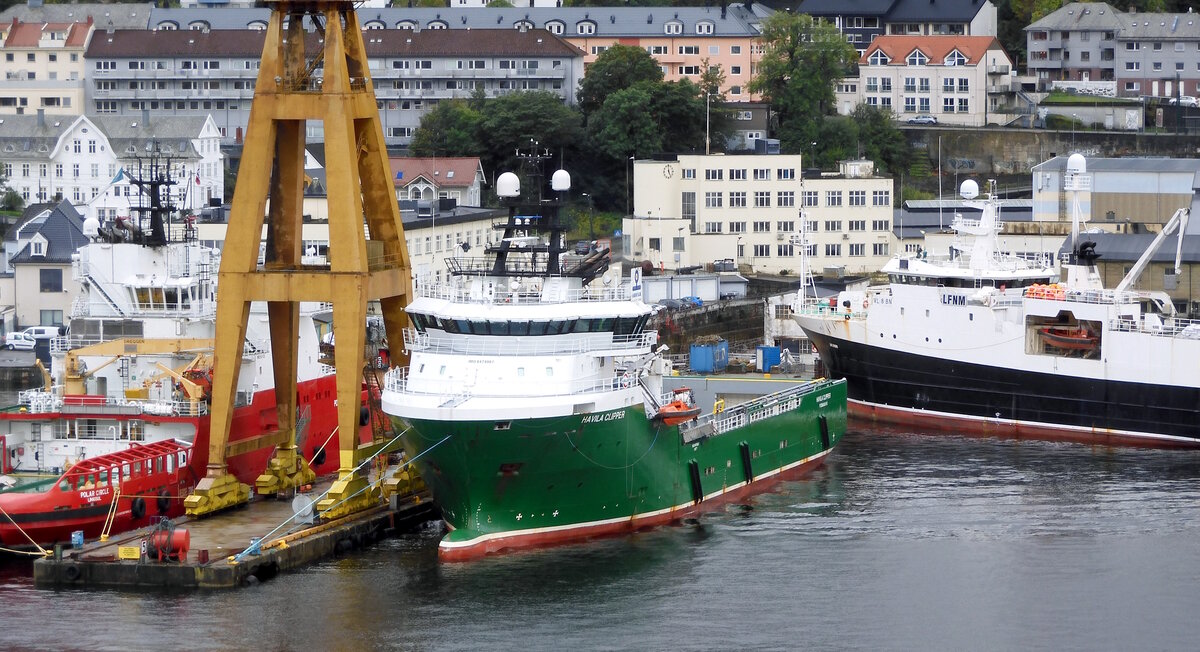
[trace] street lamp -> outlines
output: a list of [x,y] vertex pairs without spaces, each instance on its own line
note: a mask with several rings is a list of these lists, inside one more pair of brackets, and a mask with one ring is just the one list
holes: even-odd
[[588,202],[589,232],[589,240],[595,241],[593,221],[593,207],[592,196],[588,193],[581,193],[581,197],[586,197]]
[[629,183],[630,168],[632,167],[635,157],[631,155],[628,159],[628,162],[626,166],[626,179],[625,184],[626,206],[625,215],[630,216],[630,199],[631,189]]
[[705,152],[706,156],[710,154],[710,108],[712,93],[708,92],[706,95],[706,121],[705,144]]
[[1071,145],[1072,153],[1075,149],[1075,134],[1076,124],[1078,121],[1078,115],[1072,112],[1072,138]]

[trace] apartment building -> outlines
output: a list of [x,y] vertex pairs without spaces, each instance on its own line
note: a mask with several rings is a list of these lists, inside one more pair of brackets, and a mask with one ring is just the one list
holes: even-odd
[[[546,90],[572,103],[583,72],[581,51],[546,30],[515,30],[511,29],[428,31],[382,29],[369,31],[365,43],[387,145],[407,145],[421,118],[438,100],[470,97],[478,89],[493,97],[520,90]],[[212,116],[226,144],[239,143],[244,138],[264,40],[264,32],[251,29],[190,29],[160,28],[153,30],[101,30],[96,33],[87,51],[87,100],[89,112],[99,115],[136,116],[147,110],[152,116]],[[322,124],[310,121],[307,126],[309,140],[323,140]],[[318,47],[318,35],[310,33],[309,52]]]
[[964,0],[872,0],[848,3],[844,0],[801,0],[796,11],[822,19],[836,26],[862,57],[875,37],[885,35],[918,36],[943,35],[976,36],[997,36],[997,8],[992,1]]
[[172,199],[181,209],[198,210],[224,197],[224,165],[219,133],[209,117],[173,117],[53,116],[40,111],[38,115],[0,116],[0,173],[8,179],[8,185],[28,203],[67,200],[85,216],[105,220],[130,214],[129,205],[139,205],[138,188],[130,182],[142,161],[153,154],[173,158],[172,170],[179,182],[172,190]]
[[893,179],[876,175],[871,161],[843,161],[838,172],[803,179],[801,155],[759,155],[681,155],[671,160],[638,160],[633,165],[634,194],[633,215],[623,221],[623,254],[630,261],[648,261],[657,268],[676,270],[727,259],[758,274],[798,274],[802,247],[806,247],[811,268],[841,267],[850,273],[877,272],[893,253],[892,210]]
[[1174,97],[1178,95],[1200,95],[1200,16],[1191,11],[1184,13],[1153,13],[1123,12],[1105,3],[1070,3],[1026,27],[1029,74],[1036,77],[1039,90],[1049,90],[1055,87],[1069,87],[1093,94],[1121,97]]
[[0,114],[33,114],[39,109],[51,114],[76,115],[84,113],[84,81],[85,75],[84,54],[92,29],[92,19],[89,15],[85,20],[77,22],[23,22],[14,17],[10,22],[0,23],[0,80]]
[[[451,0],[451,7],[396,7],[380,9],[359,9],[360,22],[365,30],[403,29],[418,33],[431,30],[476,31],[487,29],[531,30],[543,29],[568,41],[583,52],[585,66],[612,45],[619,44],[645,48],[659,63],[668,81],[687,79],[698,81],[705,60],[711,66],[721,66],[726,74],[725,94],[731,102],[756,100],[746,89],[762,50],[757,41],[763,20],[773,12],[762,4],[733,4],[705,7],[585,7],[529,6],[523,1],[519,7],[473,7]],[[264,9],[224,9],[219,12],[191,9],[155,9],[148,24],[151,29],[264,29],[269,12]]]
[[968,126],[981,126],[1006,120],[996,112],[1011,98],[1015,88],[1012,62],[996,38],[984,36],[878,36],[860,60],[858,79],[842,79],[836,91],[839,114],[850,114],[859,103],[890,109],[902,120],[920,114],[932,114],[940,123]]

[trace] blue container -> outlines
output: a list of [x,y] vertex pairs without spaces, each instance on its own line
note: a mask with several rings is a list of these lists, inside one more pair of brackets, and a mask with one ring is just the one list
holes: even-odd
[[713,373],[725,370],[728,364],[728,343],[724,339],[715,343],[707,344],[692,344],[690,348],[689,366],[692,371],[699,373]]
[[756,369],[760,372],[769,372],[771,368],[780,364],[781,360],[781,349],[777,346],[767,346],[763,345],[757,347],[756,354]]
[[71,533],[71,541],[72,547],[77,548],[81,548],[84,543],[84,532],[81,530],[76,530]]

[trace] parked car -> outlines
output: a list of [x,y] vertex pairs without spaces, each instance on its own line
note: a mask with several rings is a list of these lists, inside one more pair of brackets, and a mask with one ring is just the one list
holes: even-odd
[[592,248],[592,244],[590,241],[582,240],[576,242],[574,246],[574,253],[578,255],[585,255],[591,252]]
[[699,297],[695,296],[688,296],[681,299],[685,307],[695,306],[698,307],[703,305],[703,301]]
[[678,299],[668,298],[658,300],[657,304],[664,307],[669,310],[676,310],[687,306],[685,303]]
[[928,114],[919,114],[907,120],[908,124],[938,124],[938,120],[935,116]]
[[34,326],[24,329],[23,333],[36,340],[40,340],[51,339],[61,334],[61,327],[57,326]]
[[1169,98],[1168,104],[1172,105],[1176,105],[1188,107],[1196,107],[1200,106],[1200,99],[1194,96],[1181,95],[1183,96]]
[[31,336],[23,332],[14,332],[7,334],[4,338],[4,348],[8,350],[34,350],[37,341]]

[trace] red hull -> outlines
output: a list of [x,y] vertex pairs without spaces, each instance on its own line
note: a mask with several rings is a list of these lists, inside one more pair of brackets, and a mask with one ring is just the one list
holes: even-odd
[[1190,439],[1138,434],[1094,428],[1087,428],[958,415],[946,413],[896,408],[850,400],[848,404],[848,414],[852,421],[851,426],[874,426],[878,425],[907,426],[926,431],[930,430],[961,435],[1080,443],[1094,445],[1176,449],[1200,447],[1200,442]]
[[565,544],[582,542],[598,538],[625,535],[635,532],[674,523],[712,511],[716,508],[771,490],[783,481],[799,479],[823,463],[828,451],[819,457],[797,466],[734,488],[717,496],[707,498],[699,504],[690,503],[662,513],[648,516],[633,516],[627,520],[590,525],[586,524],[554,531],[527,533],[516,532],[510,535],[486,540],[470,545],[447,547],[439,546],[439,559],[448,562],[470,561],[491,554],[548,547]]

